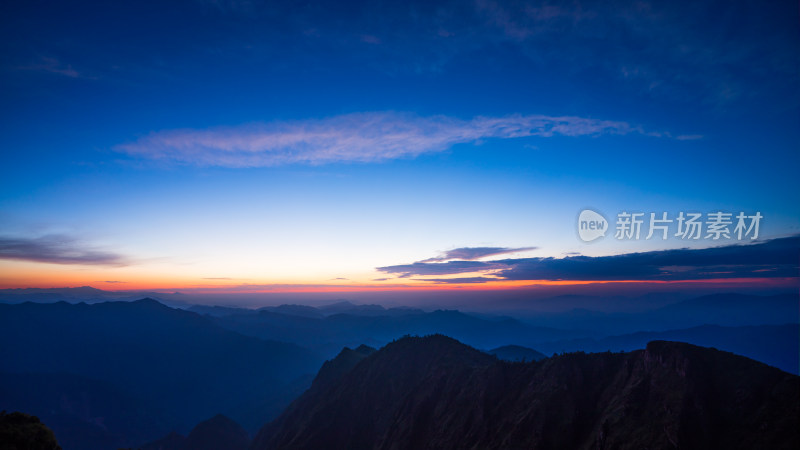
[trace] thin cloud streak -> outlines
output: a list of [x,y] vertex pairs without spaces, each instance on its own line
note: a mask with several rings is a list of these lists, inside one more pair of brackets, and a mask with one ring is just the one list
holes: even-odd
[[557,117],[538,115],[516,115],[501,117],[477,117],[469,121],[445,116],[421,117],[409,114],[390,112],[371,112],[348,114],[322,119],[276,122],[199,130],[187,129],[156,132],[129,143],[118,145],[113,149],[134,157],[176,164],[238,168],[279,166],[289,164],[304,164],[317,165],[341,162],[373,163],[403,158],[412,158],[422,154],[446,151],[456,144],[475,143],[485,139],[510,139],[536,136],[545,138],[559,135],[572,137],[589,136],[639,134],[670,138],[669,133],[647,131],[624,122],[565,116]]
[[486,257],[533,250],[539,247],[521,247],[517,248],[497,247],[463,247],[446,251],[442,255],[424,260],[419,263],[440,262],[451,260],[474,260]]
[[378,267],[376,270],[383,273],[395,276],[399,278],[408,278],[413,276],[448,275],[461,274],[477,272],[485,272],[493,270],[506,269],[510,266],[506,264],[493,262],[471,261],[449,261],[447,262],[430,263],[418,262],[411,264]]
[[437,284],[481,284],[494,281],[500,281],[496,278],[484,277],[464,277],[460,278],[439,278],[417,279],[413,280],[418,281],[431,282]]
[[42,57],[38,63],[30,65],[18,67],[19,70],[42,72],[56,74],[72,78],[87,78],[68,64],[62,64],[58,59],[49,57]]
[[48,235],[36,238],[25,238],[0,236],[0,259],[18,260],[36,262],[60,264],[92,265],[113,266],[119,267],[128,265],[129,261],[122,255],[112,252],[92,248],[72,237],[61,235]]

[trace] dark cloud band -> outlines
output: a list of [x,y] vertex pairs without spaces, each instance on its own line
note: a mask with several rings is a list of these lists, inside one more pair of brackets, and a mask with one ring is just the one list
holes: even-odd
[[[675,249],[597,257],[579,256],[569,256],[562,258],[543,257],[480,261],[419,262],[413,264],[379,267],[379,271],[402,278],[417,276],[438,276],[471,273],[491,273],[493,277],[505,280],[619,281],[624,280],[653,281],[697,280],[727,278],[791,278],[800,276],[800,234],[746,245],[732,245],[700,249]],[[458,279],[446,279],[436,278],[428,281],[458,283]],[[471,282],[489,281],[494,278],[470,277]]]

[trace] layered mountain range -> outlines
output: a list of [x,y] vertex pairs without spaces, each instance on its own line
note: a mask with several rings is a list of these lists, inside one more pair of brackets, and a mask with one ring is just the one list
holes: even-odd
[[[464,344],[433,339],[384,366],[375,366],[351,383],[360,388],[381,390],[377,379],[384,376],[396,389],[418,386],[412,377],[429,366],[450,377],[445,385],[435,385],[434,393],[457,392],[455,385],[487,394],[485,402],[506,402],[528,393],[516,384],[542,375],[540,371],[557,361],[573,361],[573,367],[556,378],[567,381],[569,374],[583,374],[584,383],[606,384],[602,396],[610,398],[617,388],[628,394],[642,391],[648,382],[619,384],[624,377],[620,364],[638,368],[635,357],[652,341],[679,341],[733,352],[797,375],[798,366],[797,296],[703,296],[658,308],[675,325],[708,324],[667,330],[643,319],[655,312],[630,314],[626,320],[641,317],[641,331],[625,334],[610,334],[602,324],[613,316],[599,313],[584,313],[586,327],[556,328],[543,319],[583,315],[577,310],[563,316],[511,317],[446,310],[427,311],[340,302],[324,306],[288,305],[251,309],[203,306],[174,308],[152,299],[88,303],[33,303],[0,304],[0,410],[19,411],[36,416],[53,431],[63,449],[98,450],[123,447],[139,448],[147,442],[191,447],[191,432],[210,417],[217,417],[206,429],[231,430],[244,429],[249,439],[261,430],[255,444],[285,445],[271,430],[292,433],[273,420],[282,412],[306,410],[296,406],[312,396],[317,409],[334,399],[326,392],[358,373],[359,368],[408,340],[400,337],[445,334]],[[694,381],[675,394],[686,400],[709,389]],[[730,376],[744,383],[775,373],[762,369]],[[591,421],[614,425],[617,416],[588,411]],[[588,399],[576,399],[573,407],[585,412],[595,408]],[[439,410],[455,407],[467,412],[465,399],[453,399]],[[439,417],[424,407],[407,404],[420,417]],[[550,436],[552,426],[546,426],[541,443],[566,442]],[[572,394],[586,391],[581,383],[563,385]],[[713,396],[703,408],[709,409],[725,403]],[[566,423],[583,424],[581,415],[562,419]],[[336,407],[335,414],[350,419],[358,417]],[[490,383],[486,388],[473,384],[476,376]],[[726,367],[708,366],[706,372],[726,372]],[[774,404],[763,404],[762,411],[780,411]],[[451,362],[442,366],[442,355],[454,354]],[[385,394],[375,394],[376,406],[395,407],[379,403]],[[766,402],[768,390],[752,396]],[[14,295],[35,299],[39,292],[19,294]],[[512,405],[516,415],[524,414],[521,405]],[[385,442],[403,435],[398,428]],[[713,379],[708,386],[724,386],[720,380]],[[304,416],[293,423],[314,422]],[[584,438],[598,435],[594,428]],[[713,416],[708,424],[723,420]],[[487,445],[512,445],[486,441]]]

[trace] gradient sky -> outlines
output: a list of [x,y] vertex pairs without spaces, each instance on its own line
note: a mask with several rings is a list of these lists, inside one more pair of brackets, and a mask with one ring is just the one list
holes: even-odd
[[[800,27],[797,1],[585,2],[262,2],[244,0],[137,2],[3,2],[0,22],[0,287],[93,286],[109,290],[152,289],[232,292],[503,287],[539,284],[622,281],[670,282],[726,279],[744,283],[796,286],[800,224]],[[699,254],[685,250],[741,244],[740,240],[615,240],[612,235],[588,244],[578,239],[575,220],[583,208],[597,210],[613,222],[619,212],[725,212],[763,215],[758,239],[732,251],[744,261],[732,269],[714,257],[688,270]],[[577,262],[600,266],[640,251],[654,271],[601,276]],[[749,266],[745,257],[765,256]]]

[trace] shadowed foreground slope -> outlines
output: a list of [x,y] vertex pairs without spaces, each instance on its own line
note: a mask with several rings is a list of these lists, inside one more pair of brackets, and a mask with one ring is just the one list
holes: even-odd
[[40,421],[38,417],[19,412],[7,413],[3,410],[0,414],[0,450],[16,450],[20,449],[29,450],[61,450],[53,433],[47,426]]
[[442,335],[422,338],[403,338],[364,358],[337,380],[315,385],[288,408],[280,418],[263,428],[253,442],[253,449],[372,448],[416,449],[425,448],[536,448],[540,449],[741,448],[799,448],[800,434],[795,427],[800,419],[800,377],[730,353],[676,342],[653,341],[645,349],[628,353],[568,354],[530,363],[506,363]]

